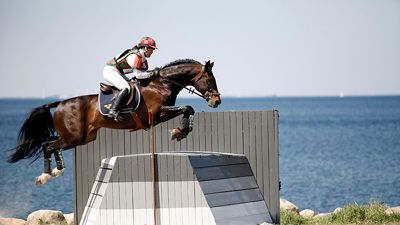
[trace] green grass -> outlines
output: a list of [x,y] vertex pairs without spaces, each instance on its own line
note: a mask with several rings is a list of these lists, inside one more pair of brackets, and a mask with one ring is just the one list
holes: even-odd
[[340,211],[324,217],[318,218],[304,218],[293,212],[283,211],[282,210],[280,214],[281,218],[281,224],[310,225],[331,225],[335,224],[358,225],[391,225],[400,224],[400,215],[391,215],[389,216],[385,214],[385,207],[378,203],[372,203],[368,205],[363,205],[351,204],[346,206]]
[[42,219],[38,219],[38,224],[41,225],[68,225],[66,221],[64,221],[60,223],[56,224],[48,222],[46,222]]

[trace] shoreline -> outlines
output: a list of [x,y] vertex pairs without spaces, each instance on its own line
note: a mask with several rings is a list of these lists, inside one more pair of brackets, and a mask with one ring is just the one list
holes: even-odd
[[[341,211],[346,207],[351,205],[352,204],[348,204],[346,205],[341,207],[337,207],[334,211],[330,212],[325,212],[316,214],[313,210],[307,208],[300,211],[298,206],[289,201],[285,199],[281,198],[280,201],[280,212],[284,211],[296,213],[298,215],[305,218],[317,218],[331,215],[335,213],[339,213]],[[389,216],[395,214],[399,214],[400,216],[400,206],[391,206],[393,207],[383,204],[377,203],[385,208],[385,214]],[[369,204],[373,204],[375,203],[371,203]]]

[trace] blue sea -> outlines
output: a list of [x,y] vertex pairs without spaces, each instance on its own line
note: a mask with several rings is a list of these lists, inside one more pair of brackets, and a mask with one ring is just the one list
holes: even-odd
[[[203,99],[178,99],[177,104],[191,105],[198,111],[264,110],[277,109],[280,115],[279,132],[279,154],[280,179],[282,183],[281,198],[287,199],[303,209],[311,209],[317,212],[328,212],[350,203],[367,204],[375,201],[393,206],[400,206],[400,96],[375,97],[274,97],[258,98],[225,98],[218,109],[209,109]],[[0,99],[0,217],[15,217],[25,219],[29,213],[41,209],[61,210],[65,213],[73,213],[72,151],[65,151],[67,169],[62,176],[39,188],[34,185],[34,178],[42,172],[43,160],[32,162],[26,160],[13,164],[8,164],[6,160],[9,154],[8,149],[14,148],[19,128],[32,108],[51,101],[51,99]]]

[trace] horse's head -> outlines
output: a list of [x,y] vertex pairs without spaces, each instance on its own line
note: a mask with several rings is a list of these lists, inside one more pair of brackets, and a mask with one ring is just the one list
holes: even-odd
[[192,82],[192,86],[193,86],[202,94],[203,98],[207,101],[209,106],[215,108],[221,103],[220,93],[218,91],[216,80],[213,74],[212,69],[212,68],[214,64],[213,62],[207,61],[205,65],[203,65],[201,70],[197,75],[193,77]]
[[214,63],[208,61],[203,65],[197,61],[190,59],[185,59],[183,60],[177,60],[168,64],[160,69],[160,73],[162,82],[165,82],[171,85],[171,89],[176,89],[171,92],[177,95],[181,90],[187,86],[193,86],[200,94],[192,92],[202,97],[207,101],[209,106],[215,108],[221,103],[220,95],[218,91],[216,81],[212,72],[212,68]]

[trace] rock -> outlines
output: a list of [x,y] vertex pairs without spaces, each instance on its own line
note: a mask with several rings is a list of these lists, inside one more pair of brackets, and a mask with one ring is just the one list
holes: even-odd
[[340,207],[339,207],[335,209],[333,213],[337,213],[341,211],[342,210],[344,209]]
[[41,225],[45,224],[58,225],[62,225],[66,224],[66,220],[62,212],[61,211],[43,210],[39,210],[32,213],[28,216],[26,225]]
[[321,214],[317,214],[315,217],[315,218],[319,218],[331,215],[331,213],[319,213]]
[[280,209],[282,209],[288,211],[292,211],[297,213],[299,212],[298,207],[289,201],[285,199],[280,199]]
[[74,225],[74,214],[72,213],[68,214],[64,214],[64,216],[66,220],[68,225]]
[[21,219],[11,218],[0,218],[0,225],[25,225],[26,221]]
[[265,222],[258,225],[274,225],[266,222]]
[[304,209],[306,210],[302,210],[299,214],[301,216],[305,218],[310,218],[314,216],[315,214],[313,210],[309,209]]
[[398,207],[391,207],[386,209],[385,212],[386,215],[400,215],[400,206],[396,206]]

